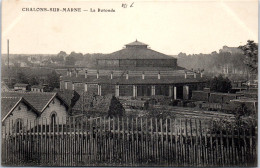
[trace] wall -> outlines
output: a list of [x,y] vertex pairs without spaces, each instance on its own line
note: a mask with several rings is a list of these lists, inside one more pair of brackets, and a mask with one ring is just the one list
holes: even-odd
[[103,59],[105,60],[97,60],[98,67],[99,66],[105,66],[106,67],[108,66],[111,67],[109,66],[116,67],[114,66],[118,67],[119,65],[119,60],[107,60]]
[[119,59],[107,60],[103,59],[97,61],[98,65],[98,66],[111,67],[123,67],[127,66],[136,67],[176,67],[177,65],[177,59]]
[[209,99],[209,95],[211,95],[207,92],[201,91],[193,91],[192,94],[192,100],[199,101],[208,101]]
[[133,96],[133,85],[119,85],[119,96]]
[[[42,114],[41,113],[40,120],[44,119],[43,120],[45,121],[44,123],[46,122],[45,120],[47,119],[47,124],[50,124],[51,122],[50,118],[52,113],[52,112],[56,112],[58,119],[58,120],[55,121],[60,124],[65,123],[66,119],[66,117],[68,117],[69,116],[65,106],[59,99],[55,98],[54,98],[47,108],[46,108]],[[53,101],[54,99],[54,103]],[[58,121],[59,120],[59,123]]]
[[[87,84],[87,90],[88,92],[98,94],[98,85],[96,84]],[[102,88],[101,87],[101,89],[102,89]]]
[[[13,114],[8,116],[3,123],[2,131],[3,129],[3,132],[6,126],[6,130],[9,130],[9,121],[11,126],[12,124],[12,120],[14,125],[18,118],[22,119],[22,121],[24,129],[26,129],[26,125],[27,121],[28,118],[28,128],[30,124],[29,123],[32,122],[32,126],[34,121],[37,117],[37,114],[33,112],[34,111],[28,109],[27,105],[25,105],[22,101],[14,110],[12,113]],[[20,111],[19,109],[20,106]],[[4,117],[3,115],[2,118]]]
[[104,96],[110,94],[115,94],[115,85],[105,84],[101,84],[101,95]]
[[139,59],[141,60],[137,60],[136,65],[138,67],[176,67],[177,65],[177,60],[173,59],[165,59],[167,60],[161,59],[153,59],[155,60],[147,59]]
[[65,82],[64,81],[60,81],[60,89],[63,90],[65,89]]
[[[156,85],[155,88],[155,95],[160,95],[169,96],[169,86],[167,85]],[[177,92],[178,94],[178,91]]]
[[80,93],[84,91],[84,84],[82,83],[74,83],[74,87],[75,91],[78,91],[76,92]]

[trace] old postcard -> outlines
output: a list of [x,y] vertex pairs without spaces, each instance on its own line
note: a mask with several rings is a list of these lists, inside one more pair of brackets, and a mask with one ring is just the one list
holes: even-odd
[[1,95],[1,162],[2,166],[121,166],[213,167],[257,167],[258,83],[258,0],[244,0],[236,1],[230,0],[142,1],[128,0],[124,1],[50,0],[41,1],[35,0],[3,0],[2,5]]

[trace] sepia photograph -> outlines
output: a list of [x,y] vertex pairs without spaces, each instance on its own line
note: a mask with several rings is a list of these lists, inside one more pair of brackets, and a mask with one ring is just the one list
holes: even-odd
[[245,167],[258,167],[258,15],[258,0],[175,0],[171,1],[129,0],[98,1],[88,0],[2,0],[1,5],[1,132],[1,165],[7,167],[74,167],[78,166],[99,167]]

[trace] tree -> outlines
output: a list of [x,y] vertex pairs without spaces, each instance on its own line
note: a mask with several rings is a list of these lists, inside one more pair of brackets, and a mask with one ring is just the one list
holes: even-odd
[[29,83],[28,80],[27,76],[22,72],[18,72],[17,75],[17,83],[21,83],[28,84]]
[[67,56],[66,52],[62,51],[60,51],[57,55],[57,57],[62,57],[62,58]]
[[257,73],[258,67],[258,46],[254,41],[250,40],[248,40],[246,45],[242,46],[239,46],[239,48],[243,50],[245,57],[244,61],[245,65],[249,68],[249,71],[253,73]]
[[59,88],[59,76],[55,71],[51,71],[53,72],[48,75],[47,74],[47,78],[46,81],[49,87],[52,88]]
[[217,92],[221,92],[226,93],[230,91],[232,87],[231,82],[228,78],[223,78],[222,75],[217,76],[219,77],[215,77],[209,81],[209,84],[208,84],[210,88],[210,90]]
[[31,76],[28,78],[28,82],[31,86],[35,85],[38,85],[40,82],[38,76]]

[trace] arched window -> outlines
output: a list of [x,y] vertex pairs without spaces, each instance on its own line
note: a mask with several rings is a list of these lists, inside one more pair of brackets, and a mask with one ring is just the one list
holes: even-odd
[[57,113],[54,111],[53,111],[50,116],[50,119],[51,123],[50,121],[51,128],[52,130],[55,125],[56,124],[58,124],[56,122],[57,118],[56,120],[57,116]]
[[23,124],[22,119],[21,120],[20,118],[16,120],[16,127],[15,125],[16,129],[16,131],[15,129],[16,133],[17,133],[21,132],[23,128]]

